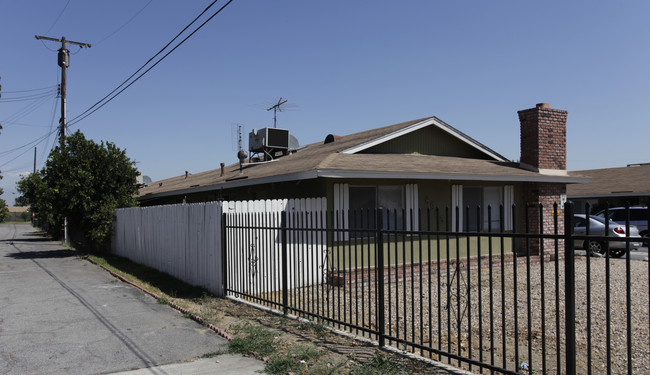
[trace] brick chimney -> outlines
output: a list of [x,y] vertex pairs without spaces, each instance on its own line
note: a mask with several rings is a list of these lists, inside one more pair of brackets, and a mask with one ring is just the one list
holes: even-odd
[[[528,169],[546,175],[566,175],[566,124],[568,112],[563,110],[551,109],[548,103],[540,103],[534,108],[518,111],[520,121],[521,147],[520,167]],[[544,233],[549,234],[554,232],[554,217],[557,216],[559,233],[564,233],[564,221],[561,212],[561,203],[566,196],[566,184],[562,183],[538,182],[523,182],[523,198],[527,208],[528,218],[520,215],[520,223],[525,229],[527,233],[535,234],[540,232],[540,225]],[[554,245],[552,240],[546,239],[542,241],[533,238],[529,241],[520,241],[517,252],[522,254],[521,250],[528,248],[532,254],[540,254],[543,248],[545,252],[553,253]],[[540,222],[540,205],[542,209],[542,222]],[[553,204],[558,204],[556,211]]]
[[566,124],[568,111],[563,110],[551,109],[548,103],[540,103],[534,108],[518,111],[520,126],[521,147],[520,166],[543,174],[556,175],[566,175]]

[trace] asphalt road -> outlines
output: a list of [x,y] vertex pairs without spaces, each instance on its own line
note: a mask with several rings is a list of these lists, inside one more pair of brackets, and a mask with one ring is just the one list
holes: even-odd
[[88,262],[77,258],[74,253],[40,235],[31,226],[22,224],[0,224],[0,374],[102,374],[146,368],[137,373],[158,374],[198,373],[251,374],[263,368],[261,362],[242,357],[220,356],[193,362],[209,369],[205,372],[192,370],[185,362],[205,354],[226,351],[227,341],[213,332],[182,316],[167,306],[158,304],[155,299],[135,288],[117,280],[104,271]]
[[[642,247],[637,249],[633,249],[630,253],[630,258],[631,260],[642,261],[648,261],[648,248],[646,247]],[[626,261],[626,256],[622,256],[621,258],[611,258],[613,262],[614,261]],[[577,250],[575,251],[576,255],[586,255],[586,251],[582,250]]]

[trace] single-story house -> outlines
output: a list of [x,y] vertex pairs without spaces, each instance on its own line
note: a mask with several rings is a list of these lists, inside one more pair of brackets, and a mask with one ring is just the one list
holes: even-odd
[[607,202],[610,207],[623,206],[628,203],[633,206],[647,206],[650,201],[650,163],[642,163],[640,164],[631,164],[623,167],[573,171],[568,174],[584,176],[590,179],[588,183],[567,186],[567,197],[576,203],[576,211],[584,213],[586,204],[590,204],[592,213],[600,211]]
[[25,206],[8,206],[8,208],[10,215],[7,219],[7,221],[28,221],[31,219],[31,215],[29,212],[29,207]]
[[[521,130],[521,158],[519,162],[512,161],[436,117],[423,118],[343,136],[327,135],[323,141],[279,153],[270,148],[263,159],[249,160],[200,173],[183,175],[155,182],[140,189],[139,199],[142,205],[154,205],[222,200],[244,200],[313,197],[326,197],[330,210],[354,210],[379,208],[415,210],[439,207],[443,229],[448,224],[451,229],[473,231],[488,228],[487,209],[478,218],[476,206],[493,206],[492,229],[499,230],[499,204],[509,208],[514,204],[517,224],[513,221],[512,209],[506,209],[503,220],[504,230],[513,230],[513,225],[523,225],[523,208],[526,204],[543,205],[551,214],[553,202],[562,203],[566,197],[566,184],[583,183],[589,180],[566,172],[566,125],[567,111],[554,109],[542,102],[533,108],[518,111]],[[472,207],[469,215],[452,209],[448,220],[444,213],[445,207],[468,207]],[[531,215],[529,227],[533,232],[539,228],[538,215]],[[405,220],[407,229],[419,227],[417,218]],[[545,219],[545,232],[551,232],[552,222]]]

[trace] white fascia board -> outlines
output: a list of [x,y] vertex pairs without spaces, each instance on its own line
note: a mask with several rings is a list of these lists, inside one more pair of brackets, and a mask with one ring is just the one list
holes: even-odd
[[440,122],[434,117],[432,117],[394,132],[379,137],[372,140],[342,151],[343,154],[353,154],[409,133],[431,125],[435,125],[440,129],[444,131],[463,142],[481,151],[498,161],[509,161],[485,147],[482,147],[476,143],[468,139],[464,134],[460,133],[446,124]]
[[483,175],[469,174],[447,173],[428,173],[406,172],[402,173],[390,172],[366,171],[340,170],[318,170],[318,177],[329,178],[344,178],[348,179],[352,178],[365,179],[401,179],[424,180],[441,180],[486,181],[525,182],[571,183],[588,183],[590,179],[565,176],[551,176],[547,175],[527,176],[499,175]]
[[394,132],[381,136],[348,149],[341,151],[341,153],[346,154],[354,154],[358,152],[374,146],[385,142],[398,137],[420,129],[430,125],[435,124],[434,118],[430,118],[420,122]]

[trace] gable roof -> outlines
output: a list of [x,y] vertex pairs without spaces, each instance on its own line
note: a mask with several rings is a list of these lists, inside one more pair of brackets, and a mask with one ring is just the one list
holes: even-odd
[[650,196],[650,164],[635,164],[625,167],[609,168],[575,171],[569,172],[569,175],[581,175],[591,178],[591,182],[584,184],[567,186],[567,196],[573,198],[582,198],[624,196]]
[[[568,183],[586,181],[577,177],[544,175],[518,167],[518,163],[510,162],[504,157],[435,117],[429,117],[360,132],[340,137],[327,137],[336,140],[328,143],[320,142],[307,145],[298,152],[267,162],[245,163],[241,169],[238,163],[225,167],[223,176],[220,169],[216,169],[187,176],[183,175],[156,182],[140,189],[140,199],[144,199],[263,184],[319,178],[352,178],[462,180],[501,181],[530,181]],[[444,132],[482,155],[481,159],[464,157],[415,153],[402,154],[390,153],[365,153],[375,147],[428,127]]]
[[392,140],[404,136],[408,134],[427,127],[434,127],[448,134],[459,141],[471,147],[484,154],[488,157],[498,161],[507,161],[506,158],[465,134],[456,129],[434,116],[414,122],[393,131],[369,140],[344,150],[340,153],[347,154],[353,154],[370,149],[372,147]]

